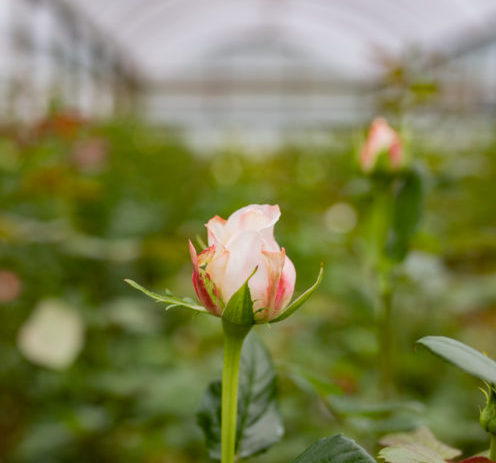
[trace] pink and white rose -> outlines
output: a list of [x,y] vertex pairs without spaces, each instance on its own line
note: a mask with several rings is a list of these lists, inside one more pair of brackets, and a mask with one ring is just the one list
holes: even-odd
[[404,153],[403,144],[399,135],[383,118],[376,118],[372,123],[365,143],[362,148],[360,155],[360,165],[363,171],[368,172],[374,168],[381,154],[385,153],[388,157],[388,163],[390,170],[397,170],[402,167],[404,160]]
[[279,205],[249,205],[235,212],[226,220],[218,216],[210,219],[206,225],[208,232],[208,247],[198,254],[190,241],[190,250],[193,267],[193,285],[200,301],[207,310],[220,317],[224,308],[234,293],[240,289],[250,276],[255,271],[248,284],[253,304],[254,318],[257,323],[267,322],[274,319],[284,312],[292,297],[294,291],[296,275],[294,266],[287,256],[284,248],[280,248],[274,237],[274,227],[280,216]]

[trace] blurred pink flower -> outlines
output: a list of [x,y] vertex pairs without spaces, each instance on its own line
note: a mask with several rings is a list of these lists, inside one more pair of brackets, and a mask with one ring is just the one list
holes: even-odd
[[400,137],[396,131],[390,127],[386,120],[382,118],[376,118],[372,123],[365,143],[362,148],[360,155],[360,165],[363,171],[368,172],[372,170],[376,165],[381,154],[385,153],[388,157],[388,163],[390,170],[398,170],[402,166],[404,159],[404,154],[403,145]]
[[20,293],[22,288],[22,284],[20,279],[17,274],[9,270],[0,270],[0,303],[6,303],[14,301],[18,297]]
[[93,138],[84,141],[77,145],[73,153],[72,159],[77,168],[82,172],[97,173],[101,171],[105,168],[107,162],[108,154],[107,144],[106,144],[105,140],[97,138]]
[[226,220],[216,215],[206,225],[208,232],[208,247],[198,255],[190,241],[190,249],[193,266],[193,284],[198,297],[205,308],[219,317],[231,297],[246,281],[255,269],[257,269],[248,283],[253,304],[255,322],[267,322],[279,316],[291,300],[294,290],[296,275],[295,269],[290,259],[286,256],[285,249],[281,249],[274,238],[273,229],[280,216],[279,205],[249,205],[235,212]]

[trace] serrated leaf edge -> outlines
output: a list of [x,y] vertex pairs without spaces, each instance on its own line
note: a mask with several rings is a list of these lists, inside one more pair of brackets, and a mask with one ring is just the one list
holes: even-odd
[[166,295],[161,295],[145,288],[136,282],[130,279],[125,279],[124,281],[131,286],[136,289],[158,302],[165,303],[166,305],[166,310],[178,307],[184,307],[198,312],[205,313],[209,313],[203,306],[189,302],[189,301],[175,297]]

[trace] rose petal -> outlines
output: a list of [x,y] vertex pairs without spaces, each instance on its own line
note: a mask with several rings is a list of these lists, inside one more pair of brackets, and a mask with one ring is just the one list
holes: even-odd
[[270,320],[272,317],[272,313],[285,260],[285,249],[277,252],[262,250],[262,258],[258,270],[250,280],[249,285],[251,294],[254,301],[254,311],[263,308],[264,310],[257,312],[256,320]]
[[[233,294],[243,285],[255,268],[259,265],[259,261],[263,243],[259,233],[252,231],[248,231],[239,234],[231,241],[229,247],[225,249],[228,253],[227,263],[225,261],[224,276],[218,280],[214,275],[214,271],[210,271],[210,265],[207,269],[212,276],[214,282],[218,282],[223,301],[227,303]],[[220,272],[216,270],[215,275],[219,275]]]
[[217,293],[218,291],[214,283],[210,283],[205,280],[206,278],[210,279],[210,278],[207,272],[202,272],[199,267],[199,263],[206,263],[215,252],[214,245],[206,249],[198,256],[194,246],[189,240],[189,247],[193,268],[192,280],[195,291],[202,305],[208,310],[216,315],[220,315],[220,308],[218,302],[211,295],[207,289],[207,283],[212,285],[212,292]]
[[274,307],[275,311],[272,318],[278,316],[289,303],[291,299],[294,292],[296,277],[296,271],[294,266],[291,260],[286,255],[284,265],[281,275],[276,296],[274,303]]
[[225,226],[227,222],[226,220],[217,215],[209,220],[206,225],[208,236],[208,242],[209,246],[222,244],[226,243],[229,237]]
[[[273,230],[275,223],[279,220],[281,213],[278,205],[258,205],[254,204],[243,208],[237,211],[230,216],[227,221],[226,228],[232,241],[239,233],[246,231],[259,231],[265,243],[265,249],[273,251],[279,251],[279,247],[274,238]],[[225,244],[229,247],[229,241]]]
[[384,151],[388,152],[389,158],[391,163],[391,167],[396,168],[401,167],[402,151],[402,143],[400,138],[396,131],[390,127],[386,120],[382,118],[376,118],[371,125],[368,136],[360,155],[360,163],[364,171],[368,171],[373,168],[380,153]]
[[281,213],[278,205],[262,205],[254,204],[243,207],[232,214],[227,221],[227,225],[229,229],[234,231],[240,228],[244,230],[255,230],[259,231],[263,229],[274,225],[279,220]]
[[224,289],[226,276],[227,266],[229,261],[230,255],[229,251],[221,246],[220,250],[216,250],[216,252],[212,259],[208,264],[206,268],[206,272],[209,276],[214,284],[218,292],[219,297],[223,301],[224,305],[228,302]]
[[391,165],[394,169],[401,167],[403,156],[403,148],[402,143],[399,137],[400,136],[396,136],[395,140],[392,144],[389,151],[389,154]]

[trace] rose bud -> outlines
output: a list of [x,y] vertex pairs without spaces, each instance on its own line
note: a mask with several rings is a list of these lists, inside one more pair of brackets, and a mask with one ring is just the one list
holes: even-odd
[[221,317],[225,324],[249,326],[258,323],[282,321],[296,311],[311,295],[321,283],[323,272],[322,265],[316,282],[296,299],[290,303],[294,291],[296,276],[294,265],[286,255],[285,249],[280,247],[274,238],[273,229],[280,216],[279,205],[249,205],[235,212],[226,220],[216,215],[206,224],[208,235],[208,247],[198,254],[193,244],[189,242],[190,253],[193,266],[192,282],[201,305],[190,299],[176,297],[169,291],[162,295],[147,289],[132,280],[126,279],[127,283],[155,300],[166,304],[166,309],[180,307]]
[[198,297],[203,306],[214,315],[222,316],[223,311],[233,296],[247,282],[252,303],[253,323],[260,323],[274,321],[284,313],[293,295],[296,277],[295,269],[284,248],[280,248],[274,237],[274,226],[280,216],[279,205],[249,205],[235,212],[226,220],[216,215],[206,225],[208,232],[208,247],[197,255],[195,248],[190,241],[190,250],[193,267],[193,284]]
[[382,118],[376,118],[372,123],[366,140],[361,150],[359,161],[361,169],[365,172],[369,172],[373,170],[381,159],[385,159],[386,170],[393,171],[399,170],[402,166],[404,162],[404,153],[403,144],[399,135],[394,129],[390,127],[386,120]]

